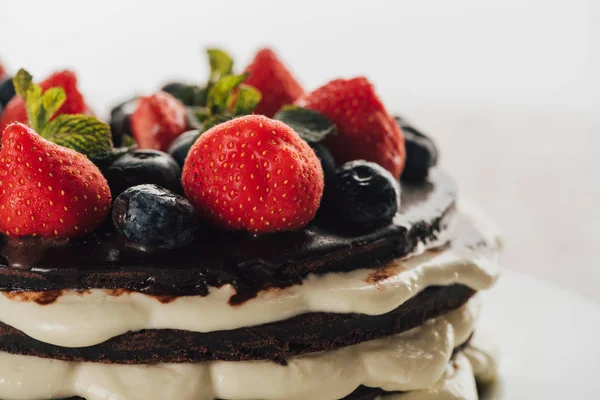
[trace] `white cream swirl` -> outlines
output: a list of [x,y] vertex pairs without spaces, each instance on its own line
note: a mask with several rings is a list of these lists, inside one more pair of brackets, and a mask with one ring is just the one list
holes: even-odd
[[469,342],[469,345],[462,351],[469,360],[472,366],[474,374],[479,382],[482,384],[489,384],[494,382],[498,377],[498,363],[500,358],[499,354],[500,352],[496,344],[483,332],[477,331],[473,336]]
[[379,400],[478,400],[478,394],[474,376],[472,366],[468,358],[463,353],[458,353],[450,363],[446,367],[444,374],[440,380],[430,388],[412,391],[404,393],[392,394],[381,396]]
[[31,400],[61,398],[78,395],[89,400],[211,400],[217,398],[236,400],[264,399],[269,400],[329,400],[343,398],[361,385],[381,388],[387,391],[404,391],[424,389],[434,385],[443,375],[454,348],[467,341],[473,331],[479,308],[478,298],[473,298],[464,306],[443,316],[428,321],[422,326],[398,335],[362,343],[336,350],[299,356],[288,359],[288,365],[283,366],[271,361],[224,362],[220,361],[191,364],[128,365],[69,362],[0,353],[0,398],[6,400]]
[[258,296],[238,306],[227,303],[236,290],[230,285],[211,289],[209,295],[180,297],[168,303],[162,303],[156,297],[133,292],[114,295],[107,291],[96,289],[84,293],[66,290],[51,304],[41,305],[33,301],[25,301],[13,293],[3,293],[0,297],[0,321],[22,331],[29,336],[43,342],[64,347],[84,347],[96,345],[121,334],[147,329],[177,329],[198,332],[228,330],[284,320],[301,314],[313,312],[352,313],[380,315],[395,309],[430,285],[464,284],[476,290],[486,289],[494,283],[498,274],[497,255],[499,247],[498,235],[487,220],[470,207],[459,216],[459,223],[476,232],[484,239],[484,246],[473,247],[467,238],[462,238],[443,251],[429,251],[405,260],[397,259],[376,270],[364,269],[349,272],[307,276],[301,285],[260,292]]
[[486,335],[476,330],[465,348],[454,357],[447,366],[444,374],[440,380],[430,388],[395,394],[380,396],[379,400],[478,400],[476,381],[485,385],[491,384],[497,379],[498,371],[498,349]]

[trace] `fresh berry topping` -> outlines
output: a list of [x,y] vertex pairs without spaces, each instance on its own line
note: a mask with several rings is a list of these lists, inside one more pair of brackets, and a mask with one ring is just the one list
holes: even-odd
[[16,236],[36,235],[50,237],[75,237],[93,231],[106,218],[111,202],[111,193],[106,180],[95,165],[83,155],[75,151],[55,144],[44,139],[24,124],[16,123],[8,126],[3,134],[0,155],[0,227],[7,235]]
[[254,113],[265,115],[271,117],[286,104],[291,104],[303,94],[304,90],[272,50],[268,49],[261,49],[255,56],[254,60],[247,67],[245,71],[249,75],[245,83],[258,89],[262,95],[262,99]]
[[186,246],[192,242],[197,228],[197,218],[193,207],[187,199],[157,185],[146,184],[129,188],[117,197],[113,205],[112,218],[117,231],[130,241],[147,246],[160,248],[171,249]]
[[16,93],[12,80],[12,78],[8,77],[4,79],[5,80],[0,79],[0,111],[12,100]]
[[8,76],[8,74],[6,70],[2,64],[0,62],[0,80],[6,79]]
[[198,138],[200,134],[199,130],[191,130],[180,135],[171,145],[168,150],[169,155],[171,155],[182,168],[184,164],[191,147]]
[[200,214],[217,225],[228,229],[258,232],[269,232],[300,229],[309,223],[314,217],[322,197],[324,181],[322,168],[314,152],[289,126],[263,116],[253,115],[235,119],[216,126],[201,135],[192,147],[183,169],[182,181],[185,193]]
[[[92,111],[88,107],[78,89],[76,75],[71,71],[65,70],[52,75],[40,83],[43,93],[49,89],[60,87],[64,89],[66,96],[66,100],[59,109],[55,115],[68,114],[78,114],[93,115]],[[25,103],[22,97],[17,96],[8,103],[0,119],[0,133],[4,130],[8,124],[15,122],[28,123],[28,117]]]
[[321,164],[324,173],[325,181],[333,177],[335,173],[335,167],[336,169],[335,161],[333,157],[329,151],[324,145],[319,143],[315,143],[310,145],[314,151]]
[[346,224],[361,227],[373,227],[390,221],[398,211],[400,202],[400,185],[392,175],[378,164],[361,160],[355,160],[347,163],[338,168],[326,191],[327,210],[338,217],[338,219]]
[[410,182],[424,182],[428,176],[430,168],[436,165],[438,160],[438,152],[434,142],[428,137],[415,128],[400,117],[395,117],[396,122],[402,129],[405,137],[406,155],[406,162],[404,170],[400,179]]
[[321,112],[338,126],[338,135],[331,135],[324,141],[338,163],[361,159],[376,162],[392,173],[397,178],[401,175],[405,161],[405,148],[403,135],[401,130],[396,124],[393,118],[388,114],[370,82],[365,78],[361,77],[347,80],[341,79],[334,80],[299,99],[295,104]]
[[125,154],[116,159],[113,163],[104,170],[104,175],[108,182],[114,197],[131,187],[146,184],[155,184],[177,193],[182,193],[180,180],[181,178],[181,169],[172,157],[162,151],[147,150],[136,150]]
[[113,143],[117,147],[122,146],[124,137],[127,136],[131,137],[133,136],[131,128],[131,116],[137,108],[138,104],[138,98],[135,98],[122,103],[112,109],[110,113],[110,125]]
[[176,138],[187,129],[186,112],[186,108],[182,103],[171,95],[165,92],[158,92],[150,96],[141,97],[138,101],[137,107],[130,119],[132,132],[135,139],[140,148],[153,149],[166,151],[175,138]]

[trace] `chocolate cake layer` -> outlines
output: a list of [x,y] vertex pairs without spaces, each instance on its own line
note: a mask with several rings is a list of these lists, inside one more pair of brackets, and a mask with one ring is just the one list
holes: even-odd
[[453,310],[464,304],[476,292],[462,285],[430,287],[391,312],[376,316],[357,314],[315,313],[306,314],[282,321],[253,327],[204,333],[176,330],[149,330],[127,333],[95,346],[80,348],[66,348],[40,342],[5,324],[0,324],[0,351],[11,353],[72,361],[87,361],[129,364],[201,362],[215,360],[239,361],[271,359],[285,364],[286,358],[302,354],[335,349],[400,333],[421,325],[425,321]]
[[255,296],[258,291],[272,287],[286,287],[298,283],[309,273],[350,270],[368,266],[375,266],[393,258],[410,254],[420,242],[433,241],[445,233],[453,214],[456,195],[455,182],[440,170],[432,170],[430,182],[416,186],[403,184],[401,211],[391,223],[368,233],[353,232],[321,217],[302,231],[259,236],[203,229],[191,245],[182,249],[167,251],[140,249],[126,243],[110,230],[83,239],[67,241],[61,244],[34,238],[17,240],[4,237],[0,238],[0,291],[44,291],[66,289],[87,289],[92,288],[123,289],[159,295],[207,295],[209,286],[218,287],[228,283],[235,286],[238,294],[232,299],[232,303],[240,303]]

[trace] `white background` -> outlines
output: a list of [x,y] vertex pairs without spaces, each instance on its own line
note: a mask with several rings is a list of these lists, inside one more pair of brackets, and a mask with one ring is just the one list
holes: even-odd
[[24,66],[40,77],[59,67],[72,66],[79,72],[82,88],[98,112],[105,114],[111,104],[134,93],[149,92],[174,76],[203,81],[207,73],[201,48],[219,44],[234,53],[242,67],[260,44],[274,46],[309,90],[337,76],[367,75],[376,85],[389,110],[403,114],[436,138],[442,150],[442,164],[459,179],[462,194],[474,198],[504,229],[507,245],[505,263],[511,268],[547,279],[600,301],[600,264],[596,250],[600,245],[600,94],[600,1],[588,0],[325,1],[242,0],[216,1],[48,1],[0,0],[0,56],[13,68]]

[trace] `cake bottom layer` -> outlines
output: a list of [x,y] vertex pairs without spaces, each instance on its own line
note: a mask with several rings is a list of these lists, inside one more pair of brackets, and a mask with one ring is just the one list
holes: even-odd
[[389,392],[421,390],[432,387],[443,375],[455,349],[467,342],[473,333],[479,309],[479,298],[475,297],[463,306],[404,333],[345,347],[337,350],[308,354],[287,359],[286,366],[272,361],[248,361],[232,362],[220,361],[184,364],[125,365],[62,361],[0,352],[0,399],[12,400],[58,399],[79,396],[89,400],[162,400],[166,399],[193,400],[231,399],[246,400],[265,399],[312,400],[330,400],[344,398],[362,386],[376,388]]

